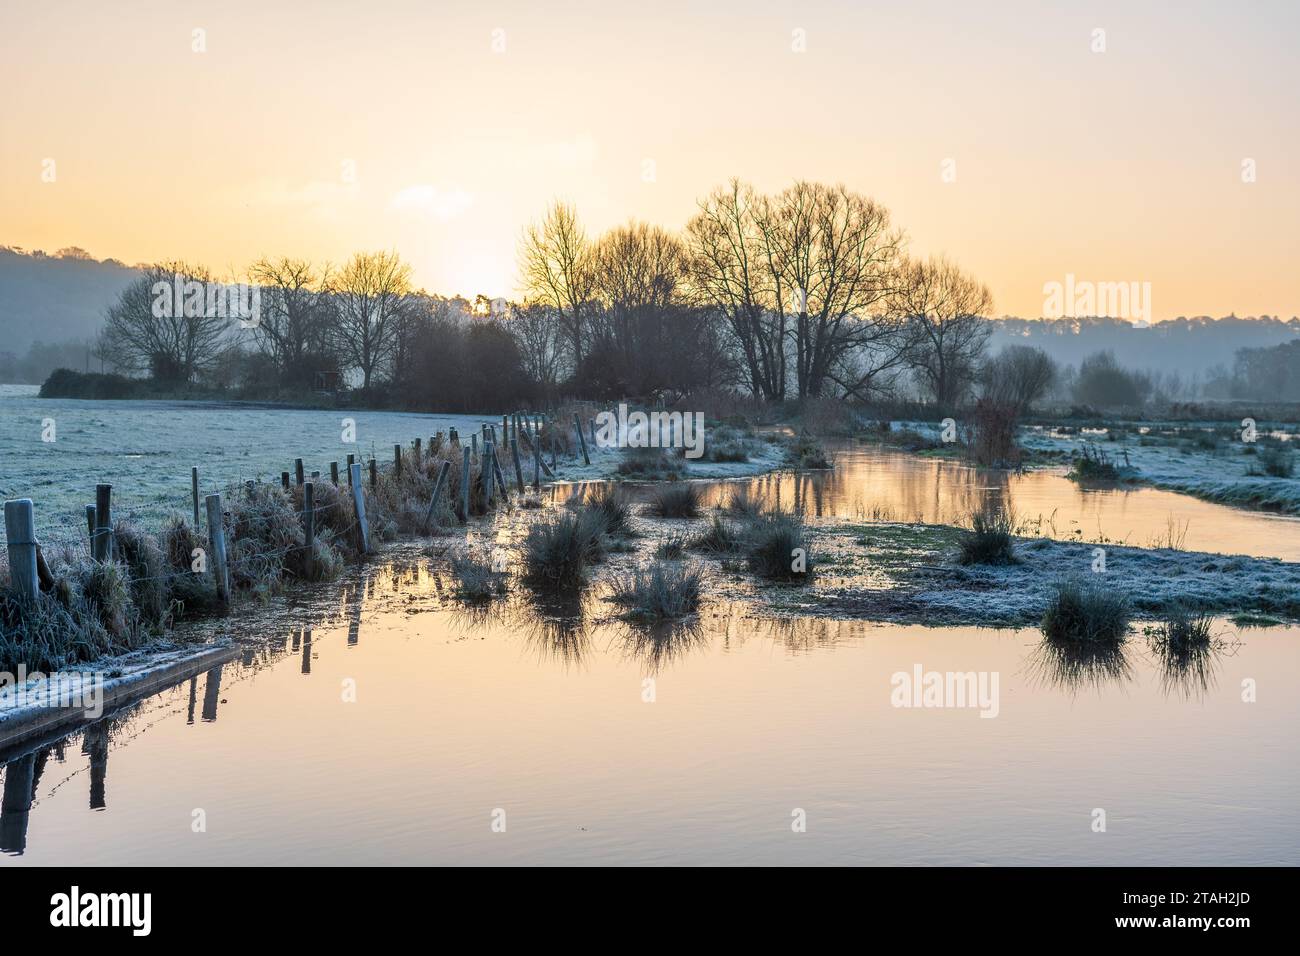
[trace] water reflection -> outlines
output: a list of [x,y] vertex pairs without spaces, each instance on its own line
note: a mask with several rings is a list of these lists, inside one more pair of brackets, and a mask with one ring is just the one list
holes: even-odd
[[586,611],[586,604],[582,595],[547,597],[531,595],[522,600],[517,625],[523,636],[525,646],[531,649],[539,661],[559,663],[566,668],[580,666],[592,651],[591,630]]
[[709,635],[698,618],[693,617],[684,620],[649,623],[624,623],[620,641],[623,651],[628,658],[638,661],[646,672],[656,674],[663,668],[684,657],[694,649],[705,648],[710,644]]
[[[781,472],[744,478],[698,482],[706,506],[725,506],[738,491],[768,508],[800,512],[813,519],[836,518],[857,521],[893,521],[964,524],[971,512],[998,507],[1036,525],[1035,533],[1063,540],[1109,541],[1145,547],[1167,535],[1171,524],[1187,530],[1183,546],[1190,550],[1300,560],[1300,518],[1226,507],[1179,494],[1133,484],[1084,487],[1064,477],[1062,468],[1018,473],[1005,470],[978,468],[960,461],[918,456],[868,443],[835,441],[826,442],[834,458],[834,469],[799,473]],[[572,485],[552,485],[549,499],[559,504],[575,492]],[[627,483],[637,498],[648,499],[652,486]]]
[[1100,691],[1109,686],[1121,687],[1133,680],[1135,671],[1127,641],[1076,641],[1055,639],[1045,636],[1031,652],[1026,662],[1026,674],[1033,685],[1075,694],[1084,689]]
[[1171,641],[1158,634],[1150,642],[1157,664],[1163,693],[1167,696],[1179,696],[1185,699],[1203,699],[1217,683],[1217,675],[1225,657],[1234,656],[1242,645],[1240,641],[1232,641],[1218,637],[1212,637],[1205,641]]

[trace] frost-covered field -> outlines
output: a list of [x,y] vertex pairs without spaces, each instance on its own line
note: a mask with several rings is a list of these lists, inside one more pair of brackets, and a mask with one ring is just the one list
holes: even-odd
[[[394,443],[408,444],[456,426],[467,437],[485,421],[500,424],[500,414],[477,416],[341,410],[306,410],[185,402],[39,399],[31,386],[0,386],[0,498],[30,497],[35,502],[38,530],[44,539],[76,541],[84,536],[84,505],[93,502],[96,482],[112,483],[116,515],[155,522],[172,510],[191,511],[190,468],[199,467],[202,493],[224,490],[232,483],[250,479],[275,480],[301,456],[308,474],[315,469],[328,476],[330,461],[345,462],[349,452],[364,460],[373,454],[382,462],[391,461]],[[764,472],[781,464],[782,446],[755,442],[756,456],[744,463],[687,462],[686,477],[723,477]],[[576,480],[614,475],[622,454],[613,448],[594,450],[592,465],[560,455],[557,472],[561,480]],[[355,443],[343,442],[345,417],[355,420]],[[43,441],[48,421],[53,423],[53,441]]]
[[1242,441],[1239,428],[1231,429],[1212,423],[1180,423],[1168,425],[1114,426],[1108,429],[1086,430],[1068,434],[1041,428],[1024,428],[1021,439],[1028,449],[1075,454],[1087,443],[1103,450],[1121,468],[1126,479],[1228,505],[1259,507],[1295,514],[1300,513],[1300,477],[1271,477],[1260,474],[1259,454],[1265,442],[1278,441],[1289,447],[1297,440],[1294,432],[1263,433],[1253,442]]

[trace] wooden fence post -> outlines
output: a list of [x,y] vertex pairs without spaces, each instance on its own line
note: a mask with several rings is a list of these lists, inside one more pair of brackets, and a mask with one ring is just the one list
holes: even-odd
[[191,471],[192,499],[193,511],[193,529],[197,535],[200,527],[199,486],[199,475],[197,466],[192,466]]
[[36,540],[33,502],[29,497],[5,502],[4,507],[6,539],[12,584],[21,600],[34,601],[38,595],[39,583],[37,567],[37,544]]
[[422,454],[421,450],[422,446],[422,439],[417,437],[414,441],[414,463],[418,469],[422,462]]
[[111,500],[112,484],[97,484],[96,489],[96,528],[93,544],[93,556],[95,560],[102,561],[110,560],[112,556],[112,533]]
[[304,475],[304,466],[302,458],[296,458],[294,467],[295,475],[295,481],[298,486],[302,486],[305,480]]
[[509,416],[503,414],[502,419],[502,436],[501,434],[502,447],[508,444],[510,436]]
[[460,446],[460,440],[458,430],[453,427],[449,427],[449,436],[448,440],[451,445],[456,446]]
[[524,494],[525,488],[519,451],[517,436],[510,439],[510,446],[516,477],[517,490],[520,495]]
[[229,573],[227,563],[226,543],[223,525],[221,495],[217,493],[205,497],[206,512],[207,516],[210,556],[218,598],[223,603],[229,603],[230,595]]
[[477,455],[478,453],[478,444],[479,436],[476,434],[471,434],[471,446],[474,454]]
[[438,502],[446,483],[450,468],[450,462],[444,460],[441,464],[426,517],[425,522],[426,527],[432,527]]
[[[87,520],[89,540],[93,549],[96,521],[96,509],[94,504],[88,504],[84,506]],[[196,534],[199,528],[196,524],[195,528]]]
[[394,444],[394,476],[396,477],[400,476],[402,468],[402,447],[400,443]]
[[339,465],[338,461],[332,461],[330,464],[330,470],[331,482],[336,488],[339,484]]
[[498,453],[498,446],[494,443],[491,454],[491,461],[497,489],[499,490],[503,505],[509,506],[508,487],[504,477],[503,471]]
[[534,490],[540,490],[541,455],[539,446],[535,443],[532,443],[533,459],[533,486]]
[[373,494],[377,493],[378,471],[377,460],[373,456],[369,461],[369,472],[371,492]]
[[314,528],[315,522],[314,509],[314,482],[307,482],[304,486],[304,500],[303,521],[305,548],[305,565],[310,570],[314,563]]
[[352,452],[347,455],[347,470],[349,486],[351,489],[353,477],[352,467],[355,462],[355,456]]
[[590,459],[586,443],[585,435],[581,425],[580,416],[575,411],[573,417],[575,429],[585,465],[590,466]]
[[589,419],[590,438],[591,448],[598,448],[599,446],[596,435],[596,429],[595,418]]
[[282,471],[281,476],[281,481],[282,489],[287,492],[290,490],[290,473],[287,471]]
[[461,512],[460,516],[462,523],[467,523],[470,511],[470,467],[471,451],[467,447],[463,449],[463,456],[461,480]]
[[443,441],[443,432],[439,430],[431,440],[431,455],[437,455],[441,449]]
[[[364,492],[362,486],[361,468],[360,463],[353,463],[349,469],[350,480],[357,516],[358,542],[358,550],[361,555],[369,554],[369,538],[368,523],[365,512]],[[374,473],[374,459],[372,458],[372,476]]]
[[494,502],[494,482],[491,461],[492,446],[491,442],[485,440],[483,454],[481,458],[481,480],[484,488],[486,505],[490,509]]

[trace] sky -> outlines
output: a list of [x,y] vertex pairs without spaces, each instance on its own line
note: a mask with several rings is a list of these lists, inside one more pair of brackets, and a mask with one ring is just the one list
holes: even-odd
[[417,284],[440,294],[515,296],[519,233],[556,198],[573,202],[591,235],[634,218],[679,230],[709,191],[735,176],[773,192],[799,179],[841,182],[887,206],[917,255],[946,254],[991,287],[997,314],[1042,315],[1050,282],[1148,283],[1152,316],[1300,313],[1300,72],[1294,68],[1300,5],[1294,2],[831,2],[438,2],[430,0],[213,1],[4,0],[0,5],[0,244],[50,251],[73,245],[130,263],[181,258],[235,278],[258,256],[283,254],[339,263],[358,250],[394,249],[412,263]]

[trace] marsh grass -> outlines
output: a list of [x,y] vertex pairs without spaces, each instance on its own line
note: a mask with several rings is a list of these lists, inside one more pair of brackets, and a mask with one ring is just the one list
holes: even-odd
[[1067,642],[1112,645],[1123,642],[1126,638],[1130,619],[1130,607],[1127,597],[1123,593],[1108,589],[1097,583],[1070,578],[1058,582],[1045,610],[1041,627],[1048,640],[1055,643]]
[[1214,634],[1213,619],[1207,614],[1181,605],[1170,610],[1159,624],[1151,630],[1150,645],[1160,669],[1163,689],[1167,694],[1178,690],[1188,697],[1204,694],[1214,684],[1216,660],[1231,645]]
[[603,523],[604,533],[609,535],[634,536],[635,532],[631,524],[632,514],[631,500],[626,492],[616,484],[604,484],[588,490],[579,499],[584,509],[597,515]]
[[746,520],[756,519],[762,515],[765,510],[762,504],[750,494],[748,487],[742,486],[733,490],[729,496],[726,505],[722,507],[723,511],[730,516]]
[[689,539],[685,534],[676,533],[661,541],[656,547],[654,553],[655,557],[662,560],[680,560],[686,556]]
[[697,518],[701,513],[701,496],[698,486],[688,483],[675,483],[657,489],[645,509],[646,514],[659,518],[672,519]]
[[494,569],[492,562],[489,558],[468,553],[453,555],[450,561],[450,566],[456,597],[467,602],[485,602],[506,594],[508,590],[507,575]]
[[689,549],[716,555],[726,555],[738,553],[743,548],[743,538],[735,525],[714,514],[708,527],[688,540],[687,545]]
[[746,565],[751,572],[768,580],[791,581],[806,581],[812,578],[813,566],[809,555],[803,525],[796,515],[773,514],[764,516],[749,523],[745,529],[744,542]]
[[1002,566],[1020,563],[1014,549],[1014,537],[1016,530],[1016,522],[1013,514],[1001,507],[973,512],[970,517],[971,528],[959,540],[959,563],[967,565],[976,564]]
[[624,608],[624,616],[633,620],[666,620],[680,618],[699,611],[703,575],[698,570],[684,563],[673,561],[656,561],[647,568],[635,570],[631,578],[614,586],[613,600]]
[[539,521],[530,527],[523,543],[524,583],[538,592],[570,592],[581,588],[586,582],[586,573],[590,565],[599,559],[602,550],[601,537],[607,530],[603,517],[597,510],[585,509],[579,511],[562,513],[552,518]]

